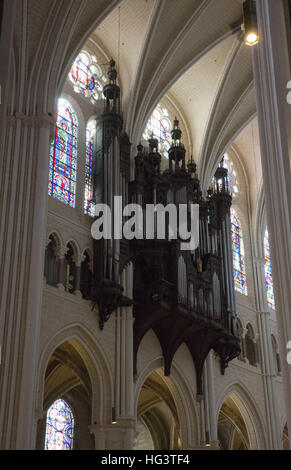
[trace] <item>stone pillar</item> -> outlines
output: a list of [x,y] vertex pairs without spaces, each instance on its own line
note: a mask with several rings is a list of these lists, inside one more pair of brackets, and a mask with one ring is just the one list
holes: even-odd
[[57,287],[62,290],[65,290],[66,279],[65,266],[65,257],[68,250],[68,248],[63,246],[60,246],[58,250],[57,255],[59,259],[59,267],[58,282]]
[[[126,442],[124,449],[132,450],[135,436],[135,430],[134,393],[133,366],[133,320],[132,307],[119,308],[116,314],[116,360],[115,383],[115,405],[117,417],[117,424],[120,429],[124,426],[124,438]],[[122,272],[121,284],[124,288],[124,294],[132,299],[132,286],[133,268],[131,264]]]
[[[46,251],[48,247],[51,242],[51,239],[49,238],[47,238],[45,244],[45,254],[46,252]],[[44,268],[44,274],[43,272],[44,282],[46,285],[47,281],[45,273],[45,265]]]
[[246,351],[245,338],[248,331],[246,328],[243,328],[241,338],[242,359],[240,359],[244,362],[246,362]]
[[81,288],[81,265],[85,258],[84,255],[80,255],[74,259],[75,265],[75,288],[74,295],[79,296],[77,297],[82,297]]
[[38,450],[44,450],[45,446],[46,432],[46,427],[47,413],[44,411],[37,411],[36,414],[36,421],[37,431],[36,444],[35,449]]
[[135,428],[131,420],[127,420],[119,424],[111,424],[105,425],[94,424],[90,426],[90,432],[94,434],[95,440],[95,450],[130,450],[132,449],[131,445],[132,437],[131,437],[133,433]]
[[206,438],[205,419],[205,407],[204,403],[205,399],[205,395],[203,394],[197,394],[196,399],[198,404],[199,414],[200,434],[200,446],[205,447]]
[[215,403],[215,395],[213,361],[213,354],[211,350],[206,359],[204,366],[204,379],[205,401],[205,413],[207,416],[206,421],[207,425],[205,430],[209,432],[210,445],[214,448],[219,448],[219,445],[217,433],[217,426],[218,426],[216,414]]
[[35,403],[36,375],[39,353],[39,341],[42,299],[47,205],[47,195],[50,129],[53,121],[47,116],[29,116],[16,112],[13,116],[7,117],[7,126],[0,154],[1,178],[0,219],[1,223],[0,232],[0,290],[1,294],[0,313],[0,343],[2,347],[2,362],[0,372],[0,449],[33,449],[35,445],[36,424],[35,419]]
[[[3,143],[5,134],[6,122],[6,112],[10,95],[11,85],[11,79],[9,72],[11,64],[13,45],[13,29],[15,22],[16,4],[16,0],[3,1],[2,22],[1,26],[0,47],[0,121],[0,142]],[[1,168],[1,161],[0,163],[0,170]]]
[[258,326],[260,338],[262,379],[263,377],[264,387],[268,432],[268,439],[269,441],[268,448],[270,450],[282,449],[280,426],[279,421],[279,409],[277,399],[275,378],[273,364],[273,357],[270,324],[270,314],[267,307],[266,292],[264,266],[265,261],[264,258],[255,258],[254,262],[255,274],[255,284],[257,303],[257,308]]
[[94,424],[89,427],[91,434],[95,435],[94,436],[95,442],[95,450],[106,450],[106,438],[105,433],[101,426],[97,424]]
[[291,366],[287,364],[286,356],[287,352],[286,347],[291,338],[291,293],[290,289],[291,281],[291,185],[290,166],[291,144],[290,136],[291,130],[291,107],[287,102],[287,83],[290,79],[290,66],[286,27],[287,12],[284,0],[256,0],[257,8],[260,42],[253,50],[253,63],[256,93],[263,176],[263,183],[265,190],[265,200],[271,251],[273,276],[280,349],[282,361],[283,384],[284,388],[288,427],[291,431]]

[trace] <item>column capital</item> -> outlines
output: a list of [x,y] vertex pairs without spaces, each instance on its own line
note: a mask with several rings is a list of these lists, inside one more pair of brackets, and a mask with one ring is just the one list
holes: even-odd
[[60,259],[64,259],[66,254],[67,254],[68,249],[69,248],[63,245],[59,245],[56,250],[56,254]]
[[73,261],[75,262],[76,266],[76,267],[80,267],[83,261],[85,260],[85,256],[82,254],[77,253],[77,254],[73,256]]
[[263,257],[254,257],[254,263],[260,266],[263,266],[264,268],[265,262],[265,258]]
[[241,338],[244,339],[245,339],[247,332],[248,332],[247,328],[243,327],[245,328],[242,328]]
[[257,314],[261,316],[266,316],[270,317],[271,315],[270,311],[264,310],[266,311],[257,311]]

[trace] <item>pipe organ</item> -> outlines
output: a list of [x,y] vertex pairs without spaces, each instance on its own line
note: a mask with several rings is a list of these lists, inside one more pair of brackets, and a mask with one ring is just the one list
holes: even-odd
[[[121,213],[127,203],[139,204],[143,211],[143,221],[146,217],[145,211],[148,204],[173,204],[177,209],[181,203],[188,206],[195,204],[199,206],[199,246],[193,250],[181,251],[181,240],[171,238],[169,216],[165,217],[166,229],[165,239],[139,237],[129,240],[124,238],[104,240],[94,240],[94,270],[90,298],[98,308],[101,329],[118,306],[133,306],[134,315],[134,365],[141,340],[149,329],[153,329],[160,342],[163,353],[165,375],[170,375],[172,361],[176,351],[183,342],[187,345],[192,356],[196,370],[198,394],[202,393],[202,375],[204,362],[210,350],[214,350],[220,357],[222,374],[231,359],[239,355],[240,349],[236,326],[230,221],[231,194],[229,193],[227,169],[220,165],[215,174],[212,186],[203,198],[195,163],[191,158],[187,164],[186,153],[178,120],[174,120],[172,134],[172,144],[169,150],[168,168],[162,172],[157,139],[152,135],[148,142],[148,149],[138,144],[134,168],[134,179],[130,182],[130,142],[128,136],[122,132],[123,121],[120,105],[120,89],[117,84],[117,74],[113,60],[108,73],[109,82],[104,88],[104,111],[97,121],[96,144],[96,155],[94,165],[94,186],[93,199],[95,203],[105,203],[111,208],[112,226],[114,228],[114,196],[122,196],[123,206],[119,208]],[[133,263],[133,297],[125,297],[121,282],[123,270],[129,263]]]

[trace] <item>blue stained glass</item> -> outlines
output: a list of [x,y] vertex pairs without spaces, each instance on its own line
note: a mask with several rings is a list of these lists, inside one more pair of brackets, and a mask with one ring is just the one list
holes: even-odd
[[272,271],[270,253],[270,249],[268,231],[266,230],[264,238],[264,242],[265,264],[265,276],[267,295],[267,300],[268,304],[271,308],[275,309],[274,291],[273,284]]
[[75,60],[73,64],[70,72],[69,77],[74,86],[75,93],[80,93],[89,99],[93,103],[97,100],[102,98],[103,86],[102,81],[106,83],[106,79],[104,76],[100,67],[97,62],[97,57],[90,55],[87,51],[82,51]]
[[94,217],[94,204],[92,200],[93,194],[93,169],[94,147],[94,143],[96,131],[96,121],[92,121],[87,124],[86,141],[86,167],[85,176],[86,174],[85,186],[84,209],[86,214],[91,215],[89,216]]
[[231,228],[232,242],[233,258],[234,278],[234,282],[235,290],[247,296],[246,272],[245,271],[245,259],[244,246],[242,237],[240,221],[235,212],[232,208],[231,213]]
[[77,161],[77,141],[78,125],[76,116],[69,103],[60,98],[59,102],[56,120],[55,139],[51,146],[50,157],[49,184],[48,191],[50,195],[75,208],[76,179]]
[[63,400],[59,399],[50,407],[47,413],[46,432],[45,446],[45,450],[72,450],[73,446],[74,428],[74,418],[71,409],[67,403]]

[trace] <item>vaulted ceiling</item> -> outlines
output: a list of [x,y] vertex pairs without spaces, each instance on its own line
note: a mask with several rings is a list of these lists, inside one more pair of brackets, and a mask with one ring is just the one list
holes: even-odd
[[[190,135],[192,153],[199,166],[200,177],[205,188],[221,156],[248,122],[254,117],[256,110],[253,82],[251,50],[244,45],[238,27],[242,20],[242,0],[179,0],[179,4],[174,0],[122,0],[97,28],[91,37],[107,54],[116,57],[123,94],[123,105],[126,129],[134,144],[138,143],[147,119],[158,102],[166,95],[182,113]],[[242,160],[248,165],[252,160],[243,143],[244,139],[236,140],[236,150],[239,154],[242,143]],[[261,166],[258,159],[257,167]],[[253,174],[252,166],[249,173]]]
[[[25,105],[34,107],[50,107],[61,90],[72,62],[87,41],[93,41],[103,50],[107,57],[113,56],[117,62],[122,91],[125,126],[134,147],[139,141],[146,122],[152,111],[165,95],[181,110],[189,131],[192,153],[199,166],[199,173],[204,189],[221,156],[255,115],[256,109],[253,81],[251,49],[243,44],[239,27],[242,21],[242,0],[159,0],[57,0],[31,0],[27,2],[19,2],[20,25],[24,16],[28,18],[28,28],[25,32],[27,43],[26,86],[36,91],[29,93],[30,101]],[[234,142],[245,166],[252,164],[248,146],[242,138]],[[252,176],[253,169],[251,165],[247,172]],[[255,166],[260,167],[260,159]]]

